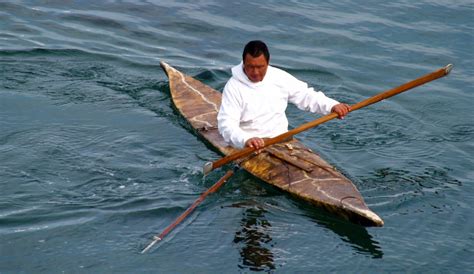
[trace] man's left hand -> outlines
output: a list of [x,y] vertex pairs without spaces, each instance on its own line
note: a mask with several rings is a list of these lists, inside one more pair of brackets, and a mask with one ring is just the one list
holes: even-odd
[[340,103],[338,104],[333,106],[331,110],[331,112],[338,114],[338,118],[340,119],[344,119],[345,116],[350,112],[351,108],[348,104]]

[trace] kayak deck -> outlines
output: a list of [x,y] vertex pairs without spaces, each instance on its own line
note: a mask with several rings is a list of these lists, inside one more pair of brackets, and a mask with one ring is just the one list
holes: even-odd
[[[253,175],[268,183],[297,197],[307,201],[347,220],[365,226],[383,226],[384,221],[367,207],[362,196],[353,183],[318,155],[298,141],[293,139],[286,142],[273,145],[264,149],[261,153],[248,157],[239,165]],[[175,107],[190,124],[197,133],[221,153],[225,155],[238,151],[227,144],[219,133],[217,127],[217,115],[221,101],[221,93],[193,78],[179,71],[162,61],[161,66],[168,76],[171,96]]]

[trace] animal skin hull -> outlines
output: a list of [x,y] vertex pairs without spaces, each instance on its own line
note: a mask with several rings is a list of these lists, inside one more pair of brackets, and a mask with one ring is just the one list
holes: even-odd
[[[368,208],[360,193],[352,182],[319,156],[297,140],[293,139],[286,142],[273,145],[267,148],[262,152],[247,158],[239,164],[248,172],[266,182],[297,197],[305,200],[332,213],[352,222],[366,226],[383,226],[383,220]],[[221,153],[227,155],[236,151],[225,142],[217,130],[217,115],[221,101],[221,93],[193,78],[184,74],[165,63],[161,61],[161,66],[168,76],[171,95],[175,107],[190,124],[200,136]]]

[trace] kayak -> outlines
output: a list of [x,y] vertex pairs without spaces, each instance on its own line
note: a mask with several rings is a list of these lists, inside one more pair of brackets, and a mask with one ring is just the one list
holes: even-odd
[[[333,166],[328,163],[317,154],[296,139],[292,139],[267,147],[260,153],[251,155],[237,162],[239,166],[254,176],[275,187],[289,193],[295,197],[306,201],[346,220],[364,226],[383,226],[384,222],[378,215],[369,209],[360,193],[354,184]],[[218,132],[217,123],[217,116],[221,101],[222,93],[183,73],[164,62],[159,63],[169,78],[169,87],[173,103],[178,112],[185,118],[197,135],[223,155],[228,155],[238,151],[227,143]]]

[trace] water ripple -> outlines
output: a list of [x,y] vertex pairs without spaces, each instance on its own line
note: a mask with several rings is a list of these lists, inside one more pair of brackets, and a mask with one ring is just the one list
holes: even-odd
[[[369,203],[375,207],[394,207],[398,209],[396,214],[407,214],[408,212],[401,211],[399,207],[403,207],[407,210],[413,210],[413,213],[421,213],[428,210],[433,213],[451,212],[454,210],[447,202],[441,199],[447,191],[458,191],[463,183],[450,176],[451,170],[439,167],[428,167],[420,166],[420,163],[411,163],[410,167],[412,170],[408,169],[382,168],[374,171],[372,175],[361,178],[361,185],[373,186],[362,191],[364,195],[369,197]],[[422,206],[413,207],[409,206],[409,202],[417,202],[426,203]],[[420,196],[428,196],[428,198],[420,198]],[[417,169],[413,170],[415,166]]]

